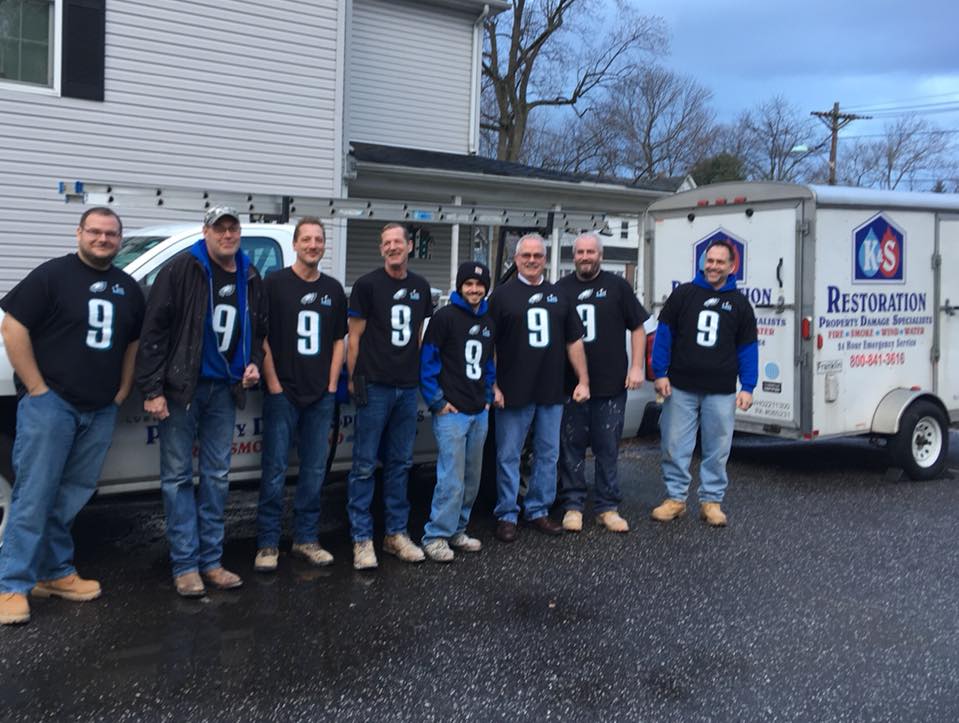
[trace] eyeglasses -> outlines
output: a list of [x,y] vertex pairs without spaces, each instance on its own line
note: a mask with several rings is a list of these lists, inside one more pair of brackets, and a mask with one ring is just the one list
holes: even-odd
[[532,259],[536,260],[540,260],[545,258],[545,254],[541,253],[528,253],[524,253],[518,254],[519,258],[526,260],[530,260]]
[[80,229],[86,234],[92,237],[103,237],[110,240],[115,240],[120,238],[120,231],[87,228],[85,227]]

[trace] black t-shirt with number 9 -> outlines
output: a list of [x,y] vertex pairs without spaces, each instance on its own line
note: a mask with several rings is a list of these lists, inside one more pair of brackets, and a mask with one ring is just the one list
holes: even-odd
[[[112,402],[119,388],[123,357],[129,344],[139,338],[145,304],[141,289],[128,274],[112,266],[103,272],[84,264],[75,253],[42,263],[0,300],[0,307],[28,329],[35,358],[46,385],[58,395],[81,411],[92,411],[106,406]],[[18,379],[18,389],[23,392]]]
[[350,317],[366,319],[366,327],[361,339],[357,364],[354,374],[365,376],[365,381],[403,388],[413,388],[419,385],[419,372],[420,330],[424,319],[432,314],[431,288],[425,278],[409,271],[404,279],[394,279],[381,267],[357,279],[351,290],[349,312]]

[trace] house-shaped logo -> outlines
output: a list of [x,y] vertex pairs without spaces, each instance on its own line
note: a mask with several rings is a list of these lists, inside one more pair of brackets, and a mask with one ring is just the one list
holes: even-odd
[[905,233],[887,217],[880,212],[853,231],[853,283],[862,284],[905,283],[905,257],[904,253]]

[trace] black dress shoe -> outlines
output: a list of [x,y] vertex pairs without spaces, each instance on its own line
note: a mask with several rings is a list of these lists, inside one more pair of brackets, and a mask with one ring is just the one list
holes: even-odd
[[515,541],[517,536],[517,526],[515,523],[507,521],[499,521],[496,526],[495,535],[498,540],[505,543],[511,543]]
[[553,536],[562,535],[563,531],[562,525],[554,521],[548,515],[528,521],[528,524],[541,533]]

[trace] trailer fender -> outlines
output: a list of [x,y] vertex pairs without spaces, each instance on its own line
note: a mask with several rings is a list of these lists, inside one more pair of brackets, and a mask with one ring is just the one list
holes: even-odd
[[916,390],[899,388],[891,391],[881,400],[874,413],[871,429],[874,434],[893,435],[898,434],[902,416],[906,409],[915,401],[919,399],[926,399],[933,403],[942,410],[947,420],[949,417],[948,412],[940,399],[934,394],[926,390]]

